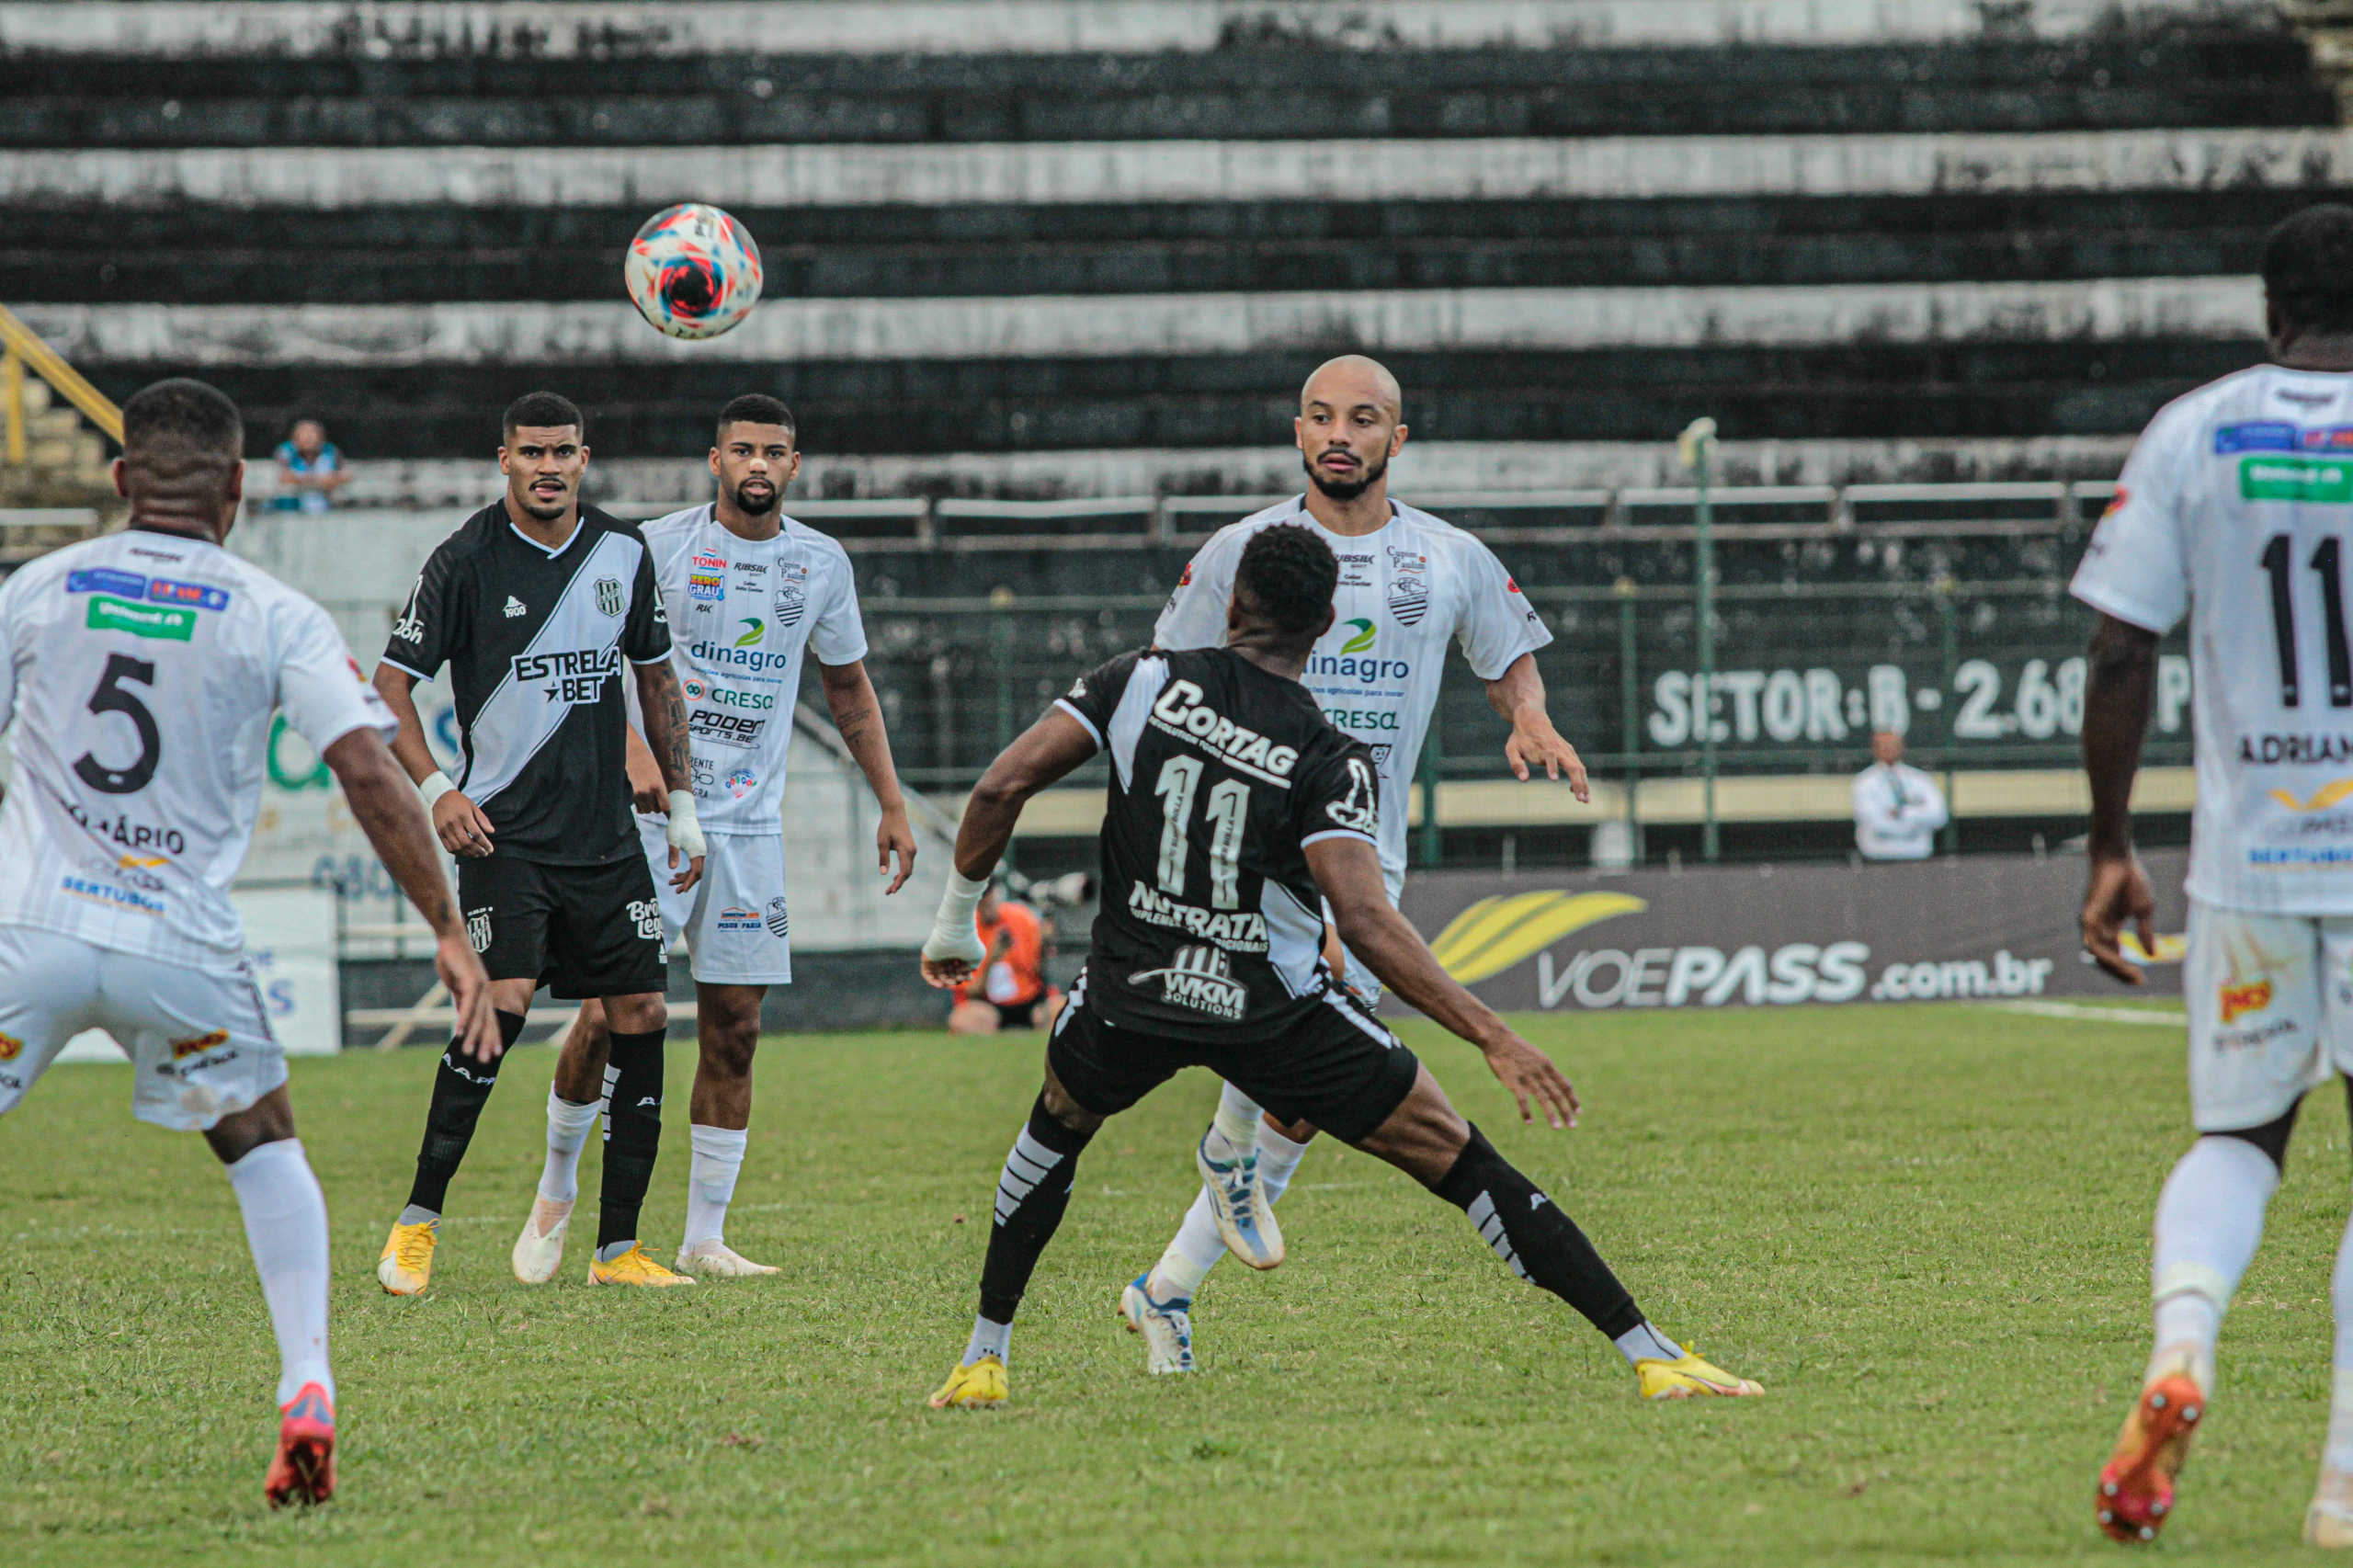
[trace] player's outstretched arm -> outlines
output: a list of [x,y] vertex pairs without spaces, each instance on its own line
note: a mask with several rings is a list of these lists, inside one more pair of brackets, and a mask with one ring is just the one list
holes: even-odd
[[1485,683],[1491,706],[1512,725],[1505,754],[1517,778],[1525,782],[1540,767],[1552,780],[1566,778],[1576,800],[1585,804],[1591,800],[1587,771],[1574,747],[1558,733],[1547,711],[1545,688],[1532,653],[1521,654],[1497,679]]
[[681,892],[693,887],[703,874],[707,843],[698,820],[692,786],[688,722],[682,689],[666,658],[634,665],[647,742],[668,791],[666,837],[673,888]]
[[487,973],[465,934],[434,845],[436,839],[415,786],[375,732],[361,729],[345,734],[327,746],[323,758],[343,788],[347,805],[389,873],[436,935],[436,969],[457,1010],[459,1037],[467,1053],[486,1063],[499,1055],[503,1045],[492,1006]]
[[931,936],[922,949],[921,967],[925,980],[936,988],[948,989],[970,978],[984,957],[972,917],[988,878],[1001,860],[1027,800],[1068,775],[1098,750],[1093,733],[1060,708],[1050,710],[998,756],[969,796],[959,828],[953,865]]
[[896,873],[884,892],[894,895],[911,876],[916,853],[916,845],[895,767],[881,706],[862,659],[838,665],[817,663],[821,684],[835,726],[861,769],[876,799],[881,817],[877,835],[878,859],[881,874],[892,877],[893,855],[897,860]]
[[2144,975],[2121,951],[2120,934],[2127,922],[2134,927],[2143,952],[2154,952],[2154,895],[2132,846],[2131,795],[2154,702],[2158,638],[2155,633],[2103,613],[2096,626],[2087,654],[2081,738],[2091,798],[2087,886],[2081,915],[2082,939],[2086,952],[2109,974],[2131,984],[2143,983]]
[[392,754],[425,801],[435,835],[451,854],[475,858],[491,854],[493,829],[487,816],[442,773],[431,756],[413,695],[415,676],[386,661],[380,661],[371,683],[397,719],[400,729],[392,744]]
[[1308,844],[1305,852],[1311,871],[1331,907],[1342,940],[1393,993],[1442,1027],[1479,1048],[1495,1074],[1513,1095],[1525,1122],[1539,1109],[1556,1130],[1574,1126],[1579,1105],[1574,1090],[1548,1056],[1518,1035],[1491,1009],[1445,971],[1415,930],[1388,901],[1376,848],[1365,838],[1334,835]]

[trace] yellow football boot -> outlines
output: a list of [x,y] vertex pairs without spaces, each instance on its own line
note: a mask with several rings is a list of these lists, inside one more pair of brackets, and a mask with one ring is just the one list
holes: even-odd
[[1761,1395],[1765,1392],[1759,1383],[1730,1373],[1703,1358],[1696,1350],[1686,1346],[1683,1356],[1676,1359],[1646,1358],[1634,1363],[1641,1394],[1644,1400],[1670,1400],[1711,1396],[1738,1397]]
[[609,1261],[600,1260],[591,1254],[587,1281],[592,1285],[621,1285],[655,1288],[688,1286],[697,1283],[693,1278],[675,1271],[660,1264],[640,1244]]
[[376,1274],[385,1292],[404,1297],[422,1294],[429,1286],[439,1221],[436,1219],[411,1224],[394,1223],[381,1255]]
[[2164,1367],[2145,1384],[2126,1416],[2112,1454],[2099,1473],[2095,1500],[2096,1519],[2110,1539],[2126,1543],[2151,1542],[2174,1510],[2177,1481],[2208,1401],[2185,1362]]
[[940,1388],[928,1397],[928,1405],[935,1409],[959,1408],[971,1409],[995,1408],[1006,1404],[1009,1396],[1007,1374],[1004,1361],[998,1356],[989,1353],[972,1364],[958,1367]]

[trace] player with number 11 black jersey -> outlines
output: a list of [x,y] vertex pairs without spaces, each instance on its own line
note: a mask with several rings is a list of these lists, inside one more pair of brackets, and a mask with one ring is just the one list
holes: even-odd
[[1337,565],[1330,548],[1309,528],[1278,524],[1253,537],[1237,563],[1224,648],[1124,655],[1092,672],[996,760],[971,797],[960,829],[953,871],[922,961],[926,981],[942,987],[963,980],[983,958],[972,913],[1028,798],[1102,750],[1113,764],[1101,843],[1103,899],[1087,963],[1052,1031],[1044,1087],[1001,1171],[973,1335],[934,1407],[1003,1404],[1011,1318],[1069,1200],[1077,1157],[1101,1124],[1188,1066],[1208,1066],[1287,1121],[1307,1120],[1395,1165],[1468,1213],[1484,1238],[1520,1276],[1566,1299],[1620,1346],[1649,1398],[1759,1391],[1683,1349],[1653,1328],[1577,1227],[1460,1115],[1415,1056],[1335,981],[1323,963],[1321,903],[1328,900],[1342,937],[1397,994],[1481,1050],[1528,1115],[1531,1100],[1556,1128],[1573,1124],[1576,1096],[1551,1062],[1445,973],[1387,898],[1379,859],[1377,784],[1369,752],[1328,725],[1300,677],[1314,642],[1331,626]]

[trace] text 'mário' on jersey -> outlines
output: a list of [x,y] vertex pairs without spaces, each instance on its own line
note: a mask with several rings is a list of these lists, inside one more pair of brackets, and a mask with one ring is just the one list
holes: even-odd
[[502,500],[472,517],[431,554],[393,629],[384,659],[422,680],[449,667],[464,760],[456,784],[490,817],[494,854],[553,864],[605,864],[640,854],[626,773],[624,665],[658,663],[670,653],[670,631],[646,547],[635,528],[592,507],[581,507],[578,527],[561,548],[550,551],[515,528]]
[[1083,676],[1055,706],[1086,726],[1114,764],[1101,839],[1102,896],[1088,961],[1089,1001],[1108,1022],[1171,1038],[1229,1040],[1278,1035],[1321,1003],[1322,898],[1308,868],[1306,846],[1343,835],[1378,846],[1379,781],[1369,750],[1327,724],[1308,689],[1224,649],[1123,654]]

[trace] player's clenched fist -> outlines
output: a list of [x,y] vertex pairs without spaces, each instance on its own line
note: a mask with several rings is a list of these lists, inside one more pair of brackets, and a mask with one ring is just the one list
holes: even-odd
[[440,844],[453,855],[468,858],[483,858],[491,855],[493,829],[489,819],[471,799],[454,788],[441,792],[432,804],[431,812],[434,826]]

